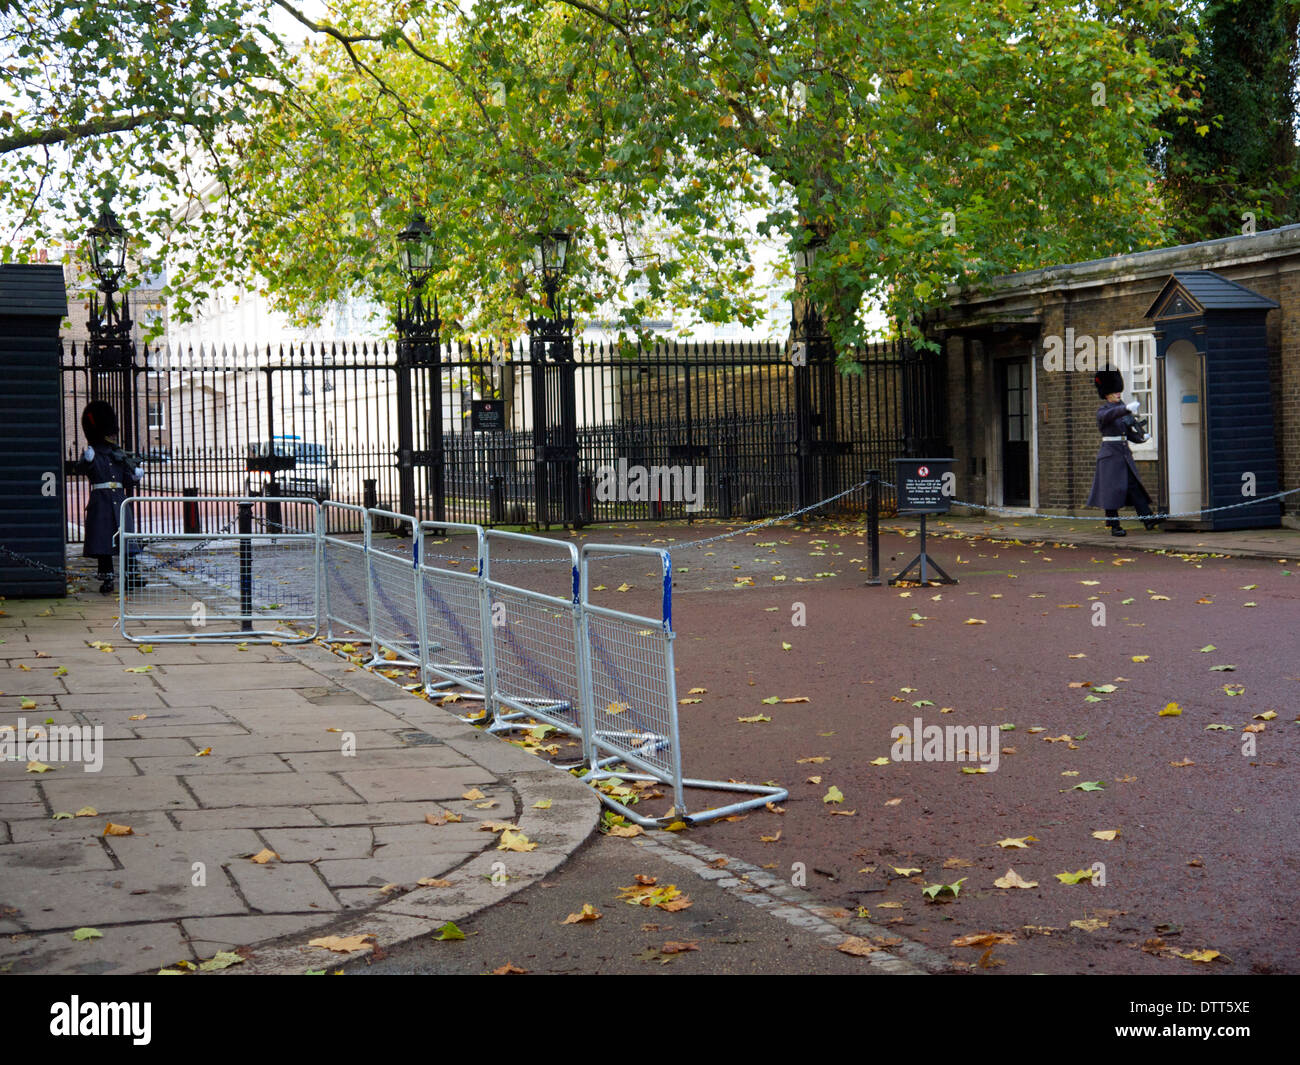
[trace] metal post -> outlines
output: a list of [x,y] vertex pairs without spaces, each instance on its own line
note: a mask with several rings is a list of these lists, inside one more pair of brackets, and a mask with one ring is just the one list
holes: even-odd
[[880,512],[880,482],[881,476],[879,470],[870,470],[869,475],[868,528],[869,554],[870,560],[869,576],[866,585],[877,586],[881,585],[880,572],[879,522]]
[[253,592],[252,569],[252,503],[238,503],[239,568],[241,631],[248,632],[252,631]]
[[269,531],[273,533],[281,531],[283,527],[282,505],[278,497],[282,494],[282,489],[278,481],[273,478],[268,482],[266,493],[269,501],[265,504],[266,510],[266,521]]
[[182,505],[183,509],[183,526],[185,534],[197,534],[201,532],[201,524],[197,500],[198,492],[198,487],[186,487],[181,491],[186,500]]
[[[433,516],[435,520],[445,520],[445,494],[442,415],[440,321],[436,299],[430,316],[417,289],[411,300],[401,304],[396,322],[398,333],[396,372],[397,461],[399,488],[398,512],[417,517],[415,487],[417,466],[428,468]],[[426,427],[427,449],[415,450],[413,396],[421,379],[424,387],[418,390],[432,405],[431,416]]]
[[378,504],[377,495],[377,480],[373,478],[368,478],[363,480],[363,505],[367,510],[376,508]]

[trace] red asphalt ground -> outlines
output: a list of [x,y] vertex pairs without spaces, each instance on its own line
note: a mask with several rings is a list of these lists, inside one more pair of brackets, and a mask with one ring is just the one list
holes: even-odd
[[[1113,550],[931,537],[931,553],[961,584],[947,587],[866,587],[864,526],[854,523],[771,527],[700,548],[680,545],[728,529],[711,523],[675,528],[586,530],[585,540],[673,548],[678,697],[701,700],[680,707],[686,776],[778,782],[791,790],[781,813],[762,811],[689,829],[692,838],[793,877],[802,866],[808,886],[831,906],[857,913],[965,962],[973,971],[1003,973],[1294,973],[1300,971],[1300,919],[1288,906],[1300,867],[1300,723],[1300,557],[1287,562],[1158,555],[1130,548],[1145,535],[1139,528]],[[920,716],[924,725],[1007,725],[996,772],[963,773],[977,762],[890,762],[891,728]],[[643,562],[602,564],[603,603],[652,613],[660,591]],[[882,569],[886,580],[916,553],[916,538],[882,532]],[[992,951],[951,946],[955,937],[982,932],[1009,933],[1015,940]],[[959,897],[930,903],[922,888],[961,880]],[[1091,869],[1104,865],[1104,883],[1062,883],[1057,875]],[[1000,889],[993,883],[1010,869],[1037,887]],[[719,800],[714,794],[690,793],[692,811]],[[1083,683],[1116,686],[1090,702]],[[1026,847],[1001,847],[997,841],[1030,836]],[[1106,606],[1105,626],[1092,624],[1097,603]],[[803,603],[806,626],[792,625],[796,604]],[[1157,715],[1171,701],[1181,705],[1181,716]],[[1209,962],[1179,956],[1217,950]],[[1102,782],[1102,791],[1076,790],[1083,782]],[[833,784],[844,801],[822,801]],[[808,702],[763,704],[771,696]],[[1113,842],[1093,837],[1117,829]]]

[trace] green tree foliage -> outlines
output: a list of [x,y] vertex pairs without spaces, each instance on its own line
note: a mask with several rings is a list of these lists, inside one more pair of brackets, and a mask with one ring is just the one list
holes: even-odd
[[[617,296],[629,326],[662,307],[687,307],[712,322],[756,319],[754,236],[781,249],[808,230],[824,241],[807,289],[841,347],[864,338],[863,308],[883,306],[901,331],[916,334],[920,313],[952,284],[975,285],[997,273],[1149,247],[1168,239],[1163,202],[1145,152],[1192,102],[1184,60],[1195,43],[1183,32],[1171,59],[1154,55],[1146,27],[1169,25],[1175,6],[1163,0],[1091,3],[945,0],[844,1],[694,0],[643,5],[614,0],[338,0],[320,20],[289,0],[274,0],[310,33],[310,47],[277,63],[277,83],[227,73],[215,91],[241,103],[213,144],[206,170],[227,189],[222,210],[200,213],[186,229],[189,285],[256,268],[282,304],[308,314],[326,300],[358,289],[390,301],[400,288],[393,237],[413,208],[424,211],[441,256],[433,287],[464,328],[513,333],[529,310],[529,283],[521,267],[530,233],[557,225],[580,234],[570,296],[589,309]],[[236,26],[267,27],[261,9]],[[270,48],[243,52],[269,67]],[[207,126],[186,121],[171,128],[204,134]]]
[[1300,70],[1300,4],[1293,0],[1211,0],[1189,14],[1203,43],[1196,63],[1203,78],[1202,114],[1197,120],[1173,126],[1160,156],[1176,238],[1189,242],[1234,235],[1242,231],[1246,215],[1253,215],[1255,228],[1262,229],[1300,222],[1300,170],[1297,166],[1296,83]]
[[0,0],[0,223],[7,229],[3,259],[26,258],[37,243],[61,240],[83,231],[103,200],[112,202],[125,224],[138,233],[158,235],[171,230],[173,212],[188,204],[203,210],[202,188],[226,172],[229,130],[247,120],[255,106],[279,89],[284,50],[267,25],[265,6],[241,0],[195,0],[171,4],[154,0]]

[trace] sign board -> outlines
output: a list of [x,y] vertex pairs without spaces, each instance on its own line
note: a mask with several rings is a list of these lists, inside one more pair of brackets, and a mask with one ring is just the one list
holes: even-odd
[[896,474],[895,479],[898,514],[948,513],[954,493],[954,476],[951,471],[953,458],[894,459]]
[[505,427],[505,401],[501,399],[473,399],[471,403],[471,430],[477,432],[503,432]]

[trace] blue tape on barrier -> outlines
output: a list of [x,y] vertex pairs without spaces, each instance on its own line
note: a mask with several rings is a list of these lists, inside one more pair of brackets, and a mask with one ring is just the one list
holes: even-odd
[[572,602],[577,605],[580,601],[580,574],[579,567],[575,566],[572,569]]
[[672,632],[672,582],[671,559],[667,552],[661,552],[664,569],[663,584],[663,600],[662,605],[664,629],[668,632]]

